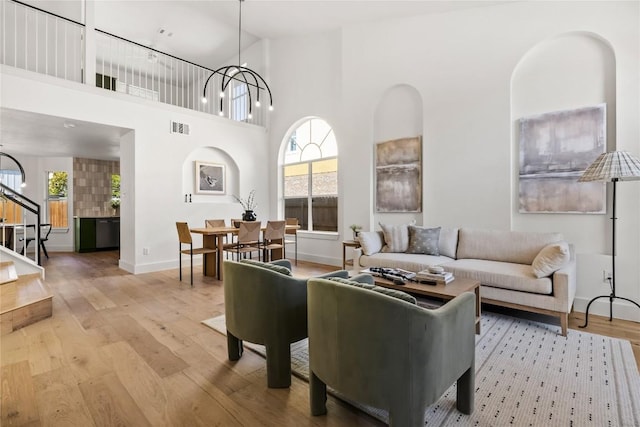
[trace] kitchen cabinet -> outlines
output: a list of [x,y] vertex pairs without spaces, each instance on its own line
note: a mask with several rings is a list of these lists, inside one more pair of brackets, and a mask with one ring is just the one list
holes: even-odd
[[115,249],[119,249],[120,225],[120,217],[74,217],[75,241],[75,252],[90,252],[100,250]]

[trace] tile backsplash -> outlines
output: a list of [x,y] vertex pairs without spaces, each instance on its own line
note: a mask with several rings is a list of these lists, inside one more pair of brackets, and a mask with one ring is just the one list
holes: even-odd
[[117,214],[111,206],[111,174],[120,174],[120,161],[114,161],[102,160],[79,158],[73,158],[73,186],[74,190],[73,203],[74,216],[85,217],[91,217],[110,216]]

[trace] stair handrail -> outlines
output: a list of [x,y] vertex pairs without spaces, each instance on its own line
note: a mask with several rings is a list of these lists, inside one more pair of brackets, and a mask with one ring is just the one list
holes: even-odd
[[[4,184],[0,183],[0,198],[5,198],[15,203],[36,216],[35,235],[34,235],[36,243],[36,262],[41,266],[40,247],[40,239],[41,221],[40,216],[41,208],[39,204],[27,197],[19,193],[12,188]],[[2,236],[4,236],[5,223],[3,218],[0,224],[3,230]],[[14,246],[13,251],[17,253],[15,246],[15,232],[14,234]],[[25,245],[26,243],[26,233],[25,235]],[[28,225],[23,224],[24,228]],[[26,256],[26,250],[24,255]]]

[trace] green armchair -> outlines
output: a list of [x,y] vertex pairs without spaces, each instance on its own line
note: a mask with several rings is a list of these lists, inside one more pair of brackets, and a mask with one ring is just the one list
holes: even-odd
[[475,294],[465,292],[436,310],[428,310],[402,300],[367,289],[324,279],[309,279],[308,284],[308,319],[309,341],[310,401],[312,415],[326,414],[326,386],[328,385],[344,396],[357,402],[389,411],[390,426],[424,426],[425,408],[437,400],[457,380],[457,410],[467,414],[473,413],[474,403],[475,356]]
[[[291,277],[291,261],[284,259],[269,263],[247,260],[239,262],[227,260],[223,263],[224,273],[224,288],[228,354],[230,360],[237,360],[241,357],[243,350],[242,340],[266,346],[266,354],[268,387],[273,388],[289,387],[291,383],[290,343],[298,341],[307,337],[307,279]],[[347,277],[348,273],[342,269],[319,277]]]

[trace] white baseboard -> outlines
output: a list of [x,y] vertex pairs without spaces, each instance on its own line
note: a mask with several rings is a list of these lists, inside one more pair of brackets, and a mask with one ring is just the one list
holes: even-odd
[[[178,260],[157,262],[144,264],[139,264],[133,265],[129,263],[123,262],[121,259],[119,263],[119,268],[124,269],[124,270],[133,274],[141,274],[159,271],[174,269],[178,269],[179,265]],[[194,259],[194,268],[202,265],[202,259]],[[183,268],[190,266],[189,260],[183,260]]]
[[[298,259],[304,261],[327,265],[334,266],[341,268],[342,266],[342,259],[340,258],[327,257],[319,256],[311,254],[302,253],[298,252]],[[289,259],[294,261],[293,254],[287,253]]]
[[[614,319],[620,319],[640,322],[640,309],[634,305],[623,300],[614,300],[613,305],[613,315]],[[600,298],[593,302],[589,310],[589,314],[599,315],[600,316],[609,317],[609,298]],[[589,298],[577,297],[574,301],[574,309],[575,311],[584,313],[590,300]]]

